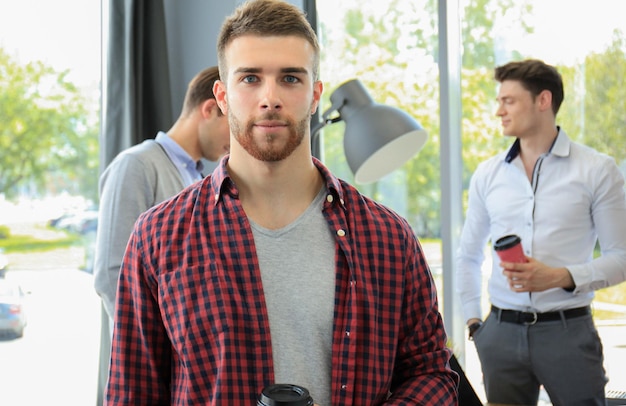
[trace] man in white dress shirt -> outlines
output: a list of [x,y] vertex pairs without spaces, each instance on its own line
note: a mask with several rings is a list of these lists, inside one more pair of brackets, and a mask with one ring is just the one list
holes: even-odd
[[[492,403],[527,405],[537,403],[541,384],[545,388],[554,405],[604,405],[606,377],[603,365],[602,345],[592,319],[590,304],[596,290],[626,281],[626,202],[623,176],[612,158],[572,141],[556,123],[556,116],[564,96],[561,76],[555,68],[536,59],[507,63],[495,69],[495,79],[500,83],[497,115],[501,120],[504,135],[515,138],[509,149],[480,164],[470,182],[468,209],[457,256],[459,288],[465,319],[480,358],[487,398]],[[481,271],[486,243],[511,234],[520,236],[527,263],[501,262],[493,250],[492,271],[488,284],[490,310],[486,315],[481,307],[482,276]],[[597,241],[601,251],[598,257],[593,256]]]

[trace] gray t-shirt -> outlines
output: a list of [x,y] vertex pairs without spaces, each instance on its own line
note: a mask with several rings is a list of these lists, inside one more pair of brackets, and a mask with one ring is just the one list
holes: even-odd
[[251,222],[262,278],[270,324],[276,383],[298,384],[307,388],[316,403],[322,406],[330,406],[331,359],[335,280],[335,240],[322,213],[323,201],[327,193],[324,187],[305,212],[292,223],[282,229],[270,230]]

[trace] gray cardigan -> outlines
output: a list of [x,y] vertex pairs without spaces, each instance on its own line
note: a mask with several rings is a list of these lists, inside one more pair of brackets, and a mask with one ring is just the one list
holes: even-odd
[[140,214],[155,205],[175,195],[185,187],[183,180],[178,170],[161,146],[155,140],[147,140],[122,152],[113,160],[100,177],[99,189],[100,193],[99,213],[94,264],[94,283],[96,292],[101,296],[105,309],[112,321],[114,316],[115,300],[120,269],[126,246],[135,223]]

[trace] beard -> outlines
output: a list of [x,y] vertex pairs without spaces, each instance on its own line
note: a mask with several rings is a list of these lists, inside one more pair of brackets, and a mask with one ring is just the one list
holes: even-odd
[[[277,113],[268,113],[257,118],[248,120],[245,124],[238,120],[229,109],[228,114],[229,125],[232,134],[242,147],[252,156],[258,160],[266,162],[276,162],[286,159],[302,142],[306,133],[306,129],[309,124],[309,117],[308,116],[297,122],[282,117]],[[256,141],[253,135],[253,131],[255,122],[261,120],[281,120],[286,124],[288,131],[288,137],[285,143],[281,145],[277,145],[278,134],[268,133],[264,140]]]

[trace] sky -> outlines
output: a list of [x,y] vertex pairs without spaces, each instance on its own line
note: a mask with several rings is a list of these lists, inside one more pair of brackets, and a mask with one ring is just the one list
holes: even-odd
[[592,50],[600,51],[599,47],[605,48],[611,41],[613,29],[617,27],[626,35],[626,0],[537,0],[534,6],[536,17],[535,21],[536,25],[535,33],[526,38],[518,38],[511,41],[517,48],[549,63],[556,64],[569,64],[579,61]]
[[[520,36],[521,29],[516,21],[503,21],[498,30],[499,35],[507,36],[506,43],[511,47],[552,64],[569,64],[579,60],[591,50],[606,46],[610,41],[613,28],[620,27],[626,35],[626,0],[534,0],[533,5],[534,12],[535,34],[525,37]],[[323,11],[326,23],[339,24],[344,8],[361,6],[365,10],[376,10],[375,7],[383,7],[383,0],[317,0],[318,9]],[[474,0],[458,0],[462,6]]]
[[58,71],[71,70],[68,80],[80,86],[92,86],[100,80],[100,0],[0,0],[0,45],[23,64],[38,59]]

